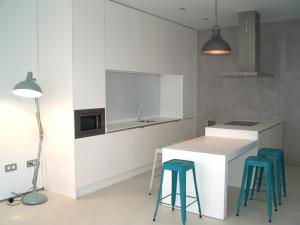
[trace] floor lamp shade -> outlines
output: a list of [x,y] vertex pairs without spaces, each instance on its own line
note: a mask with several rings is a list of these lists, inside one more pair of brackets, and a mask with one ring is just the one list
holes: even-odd
[[13,93],[16,95],[23,97],[33,98],[37,98],[42,96],[42,91],[39,85],[36,83],[34,78],[33,77],[32,72],[28,72],[27,76],[25,80],[17,84],[13,89]]

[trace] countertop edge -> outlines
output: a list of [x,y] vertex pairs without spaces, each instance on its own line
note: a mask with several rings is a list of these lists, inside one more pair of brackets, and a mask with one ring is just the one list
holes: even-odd
[[173,119],[175,120],[170,120],[158,122],[151,123],[147,123],[135,126],[134,126],[123,128],[111,130],[106,131],[106,134],[117,132],[129,130],[141,128],[143,128],[156,125],[168,123],[181,121],[185,119]]

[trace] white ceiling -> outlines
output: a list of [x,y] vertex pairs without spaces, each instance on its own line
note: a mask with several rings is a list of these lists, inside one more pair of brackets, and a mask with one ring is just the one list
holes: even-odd
[[[214,0],[116,0],[116,1],[124,4],[150,13],[196,29],[203,29],[211,27],[214,23]],[[250,10],[255,10],[259,12],[261,16],[261,22],[269,22],[300,18],[300,0],[218,0],[219,24],[222,26],[232,26],[238,24],[238,12]],[[182,7],[186,8],[186,12],[178,9]],[[208,20],[203,20],[203,18],[208,18]]]

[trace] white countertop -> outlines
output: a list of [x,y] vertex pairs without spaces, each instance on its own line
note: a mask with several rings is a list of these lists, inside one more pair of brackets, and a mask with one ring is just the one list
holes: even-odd
[[176,144],[163,148],[163,154],[164,151],[175,150],[191,152],[204,153],[209,154],[222,155],[226,157],[228,161],[233,159],[256,147],[258,142],[254,140],[240,139],[227,138],[215,137],[203,136],[197,138],[186,141]]
[[211,128],[228,129],[238,130],[253,131],[261,132],[272,127],[277,125],[283,122],[280,120],[275,119],[273,120],[247,120],[245,121],[259,122],[259,124],[252,126],[240,126],[234,125],[218,124],[214,126],[208,127]]
[[126,120],[114,122],[108,122],[106,126],[106,131],[107,133],[130,129],[149,126],[164,123],[171,122],[181,120],[178,118],[171,118],[155,116],[155,117],[140,118],[143,119],[152,120],[156,122],[146,122],[148,123],[143,122],[139,122],[135,120]]

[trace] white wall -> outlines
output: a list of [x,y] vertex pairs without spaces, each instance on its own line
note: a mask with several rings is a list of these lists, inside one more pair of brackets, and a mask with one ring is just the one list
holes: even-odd
[[47,190],[65,195],[74,198],[76,197],[75,180],[75,164],[74,141],[74,124],[73,101],[72,47],[72,0],[52,0],[50,1],[39,1],[38,28],[39,59],[40,77],[44,92],[44,96],[41,102],[42,110],[42,115],[44,119],[44,130],[45,134],[44,141],[44,165],[45,187]]
[[[0,2],[0,82],[0,135],[1,139],[0,146],[0,200],[10,197],[12,191],[17,192],[25,192],[30,188],[33,174],[33,167],[29,168],[26,167],[26,161],[36,158],[38,143],[38,130],[35,115],[35,107],[33,99],[27,99],[16,96],[12,94],[12,89],[16,83],[24,80],[28,71],[32,71],[35,77],[39,77],[37,73],[36,16],[36,0],[21,1],[13,0],[4,0]],[[5,164],[16,163],[18,167],[17,171],[6,173],[4,170]],[[38,187],[42,187],[42,170],[39,176]]]

